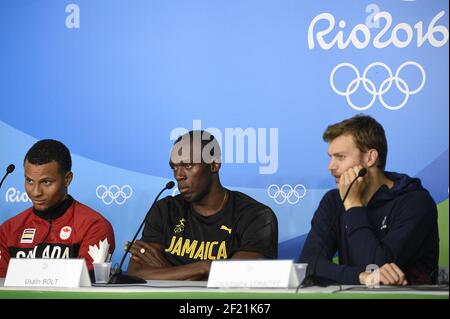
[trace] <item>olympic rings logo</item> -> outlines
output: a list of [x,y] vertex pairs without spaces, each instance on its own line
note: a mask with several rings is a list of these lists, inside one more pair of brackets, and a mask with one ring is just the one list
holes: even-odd
[[280,187],[275,184],[271,184],[268,188],[267,192],[269,197],[273,199],[277,204],[282,205],[287,201],[289,204],[294,205],[298,203],[306,194],[306,188],[303,184],[298,184],[294,187],[288,184],[284,184],[284,185]]
[[[410,95],[414,95],[421,91],[425,84],[426,78],[426,73],[422,66],[416,62],[412,61],[407,61],[399,66],[394,75],[391,69],[385,64],[381,62],[375,62],[366,67],[361,77],[359,70],[353,65],[349,63],[340,63],[333,69],[330,75],[330,84],[335,93],[342,96],[345,96],[349,106],[358,111],[363,111],[368,109],[375,103],[377,96],[384,108],[391,110],[399,110],[408,102]],[[400,75],[400,72],[407,66],[414,66],[420,71],[422,80],[419,86],[415,89],[411,90],[407,83]],[[334,77],[336,72],[340,69],[346,67],[347,67],[353,70],[356,76],[347,86],[346,91],[341,91],[336,88]],[[351,97],[358,89],[362,83],[365,90],[372,95],[371,101],[366,106],[357,106],[352,102]],[[375,67],[382,67],[388,72],[388,77],[377,88],[373,81],[367,78],[368,71]],[[394,106],[387,104],[383,97],[391,88],[394,82],[399,91],[405,95],[400,104]]]
[[109,188],[104,185],[99,185],[96,189],[96,196],[106,205],[111,205],[114,201],[118,205],[123,205],[133,194],[133,190],[130,185],[125,185],[121,187],[112,184]]

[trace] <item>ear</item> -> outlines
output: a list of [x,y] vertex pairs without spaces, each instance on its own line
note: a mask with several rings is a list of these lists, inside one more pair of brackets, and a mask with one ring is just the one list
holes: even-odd
[[216,162],[212,162],[212,164],[210,166],[211,173],[218,173],[220,169],[221,165],[221,163]]
[[368,168],[372,167],[377,165],[378,161],[378,151],[375,149],[371,149],[366,152],[365,163]]
[[71,172],[67,172],[64,179],[64,184],[66,188],[68,188],[72,181],[73,177],[73,173]]

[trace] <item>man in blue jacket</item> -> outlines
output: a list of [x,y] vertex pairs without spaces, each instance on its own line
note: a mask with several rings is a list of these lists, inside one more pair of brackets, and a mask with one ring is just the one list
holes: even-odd
[[[300,262],[309,264],[305,285],[310,284],[371,284],[398,285],[435,283],[437,276],[439,249],[439,243],[436,204],[426,189],[423,188],[419,179],[402,174],[385,171],[387,152],[387,143],[383,127],[375,120],[369,116],[359,115],[329,126],[323,135],[323,139],[329,144],[328,153],[330,160],[328,168],[335,179],[337,188],[328,192],[322,199],[312,221],[312,226],[300,257]],[[339,264],[332,263],[332,259],[337,251],[339,255]],[[375,272],[365,271],[369,268],[380,268]]]

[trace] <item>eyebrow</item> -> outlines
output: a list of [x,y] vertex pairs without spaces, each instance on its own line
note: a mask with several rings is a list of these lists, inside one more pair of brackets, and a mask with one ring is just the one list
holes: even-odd
[[327,152],[328,156],[332,157],[330,156],[335,156],[346,155],[346,153],[344,152],[337,152],[332,154],[328,153]]
[[171,161],[169,161],[169,166],[174,166],[186,164],[192,164],[194,163],[188,162],[182,160],[178,163],[175,163]]
[[[46,176],[42,178],[37,181],[40,182],[47,180],[53,180],[55,179],[49,176]],[[31,177],[24,175],[27,180],[33,180]]]

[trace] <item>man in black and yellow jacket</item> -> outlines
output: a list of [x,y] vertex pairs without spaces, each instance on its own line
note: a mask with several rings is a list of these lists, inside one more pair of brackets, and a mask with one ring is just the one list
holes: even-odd
[[205,280],[209,273],[211,261],[225,259],[244,259],[277,258],[278,236],[277,218],[271,209],[242,193],[228,190],[221,186],[219,177],[220,161],[220,149],[217,141],[209,132],[199,131],[192,131],[179,138],[175,143],[171,153],[170,164],[177,182],[180,195],[173,197],[167,197],[159,201],[152,210],[143,231],[142,239],[134,243],[130,250],[132,255],[127,273],[146,279],[181,280]]

